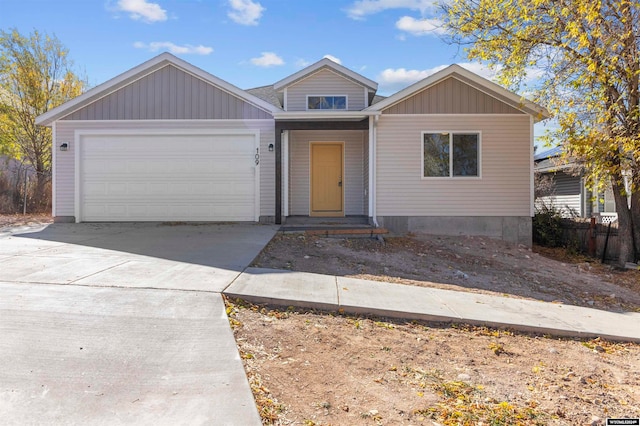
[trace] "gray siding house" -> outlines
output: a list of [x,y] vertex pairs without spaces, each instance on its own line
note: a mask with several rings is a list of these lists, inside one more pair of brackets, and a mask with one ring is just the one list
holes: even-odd
[[611,185],[608,185],[604,191],[599,192],[594,188],[587,185],[583,172],[575,169],[574,164],[568,163],[562,159],[562,147],[558,146],[534,155],[534,171],[544,176],[548,176],[553,184],[550,193],[542,195],[535,200],[536,208],[546,207],[558,210],[563,217],[572,217],[589,218],[593,216],[600,216],[603,221],[617,218],[614,198]]
[[544,109],[455,64],[385,99],[376,95],[377,83],[326,58],[269,86],[243,90],[165,52],[37,118],[37,123],[53,128],[53,215],[56,221],[255,221],[280,224],[292,216],[344,217],[354,215],[368,217],[371,223],[397,232],[422,231],[438,234],[485,235],[530,245],[533,210],[533,123],[549,116]]

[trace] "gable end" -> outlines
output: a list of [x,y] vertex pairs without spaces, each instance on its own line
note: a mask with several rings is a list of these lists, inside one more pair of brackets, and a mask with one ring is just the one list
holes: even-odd
[[156,119],[160,120],[183,119],[266,119],[271,118],[271,114],[222,89],[171,64],[168,64],[145,75],[65,116],[61,120],[135,120]]
[[385,114],[525,114],[525,112],[515,108],[494,96],[488,94],[474,87],[460,77],[451,76],[390,106],[381,112]]
[[315,72],[304,77],[294,82],[287,86],[287,111],[305,111],[307,108],[307,96],[331,96],[342,95],[347,97],[347,110],[356,111],[364,109],[368,101],[365,97],[365,91],[367,88],[360,83],[350,78],[327,67],[323,67]]

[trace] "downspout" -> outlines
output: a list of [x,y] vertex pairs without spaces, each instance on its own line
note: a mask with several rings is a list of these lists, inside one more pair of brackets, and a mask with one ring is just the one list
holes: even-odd
[[374,119],[372,115],[368,117],[368,124],[369,122],[367,145],[368,143],[368,171],[367,169],[368,176],[367,201],[368,217],[370,217],[373,223],[374,210],[373,209],[373,160],[373,133]]
[[534,163],[534,152],[535,154],[534,146],[535,142],[534,135],[534,118],[530,114],[530,159],[529,157],[530,163],[530,216],[532,219],[535,215],[535,196]]
[[375,115],[373,121],[373,129],[372,150],[371,150],[373,154],[372,158],[373,160],[370,164],[370,166],[373,170],[372,177],[373,175],[373,188],[371,193],[373,208],[372,217],[373,223],[375,227],[379,227],[377,219],[377,166],[377,127],[379,115]]
[[283,171],[282,176],[283,186],[282,190],[283,214],[283,219],[286,223],[286,219],[289,215],[289,131],[284,129],[282,137],[282,163]]
[[56,120],[52,124],[52,147],[51,145],[52,153],[52,163],[51,167],[52,173],[51,172],[52,207],[52,216],[54,220],[57,215],[56,206],[57,202],[56,198],[56,190],[57,186],[56,182],[57,158],[57,131]]

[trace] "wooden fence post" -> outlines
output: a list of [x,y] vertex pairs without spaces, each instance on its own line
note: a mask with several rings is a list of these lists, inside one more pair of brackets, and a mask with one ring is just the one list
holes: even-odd
[[588,248],[588,252],[589,256],[595,257],[596,253],[596,219],[597,218],[593,217],[590,220],[589,233]]

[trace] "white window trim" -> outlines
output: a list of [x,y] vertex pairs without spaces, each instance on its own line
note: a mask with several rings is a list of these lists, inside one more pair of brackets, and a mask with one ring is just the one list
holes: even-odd
[[[348,95],[344,94],[306,94],[306,100],[305,107],[307,111],[312,111],[316,112],[321,111],[349,111],[349,102]],[[345,109],[308,109],[309,101],[310,97],[345,97]]]
[[[453,179],[478,180],[482,178],[482,132],[479,130],[429,130],[427,131],[422,131],[421,134],[420,144],[421,160],[420,175],[422,180],[449,180]],[[425,134],[434,134],[437,133],[449,133],[449,153],[450,157],[449,166],[449,176],[424,176],[424,138]],[[451,156],[453,152],[452,146],[453,142],[453,134],[478,134],[478,176],[453,176],[453,162]]]

